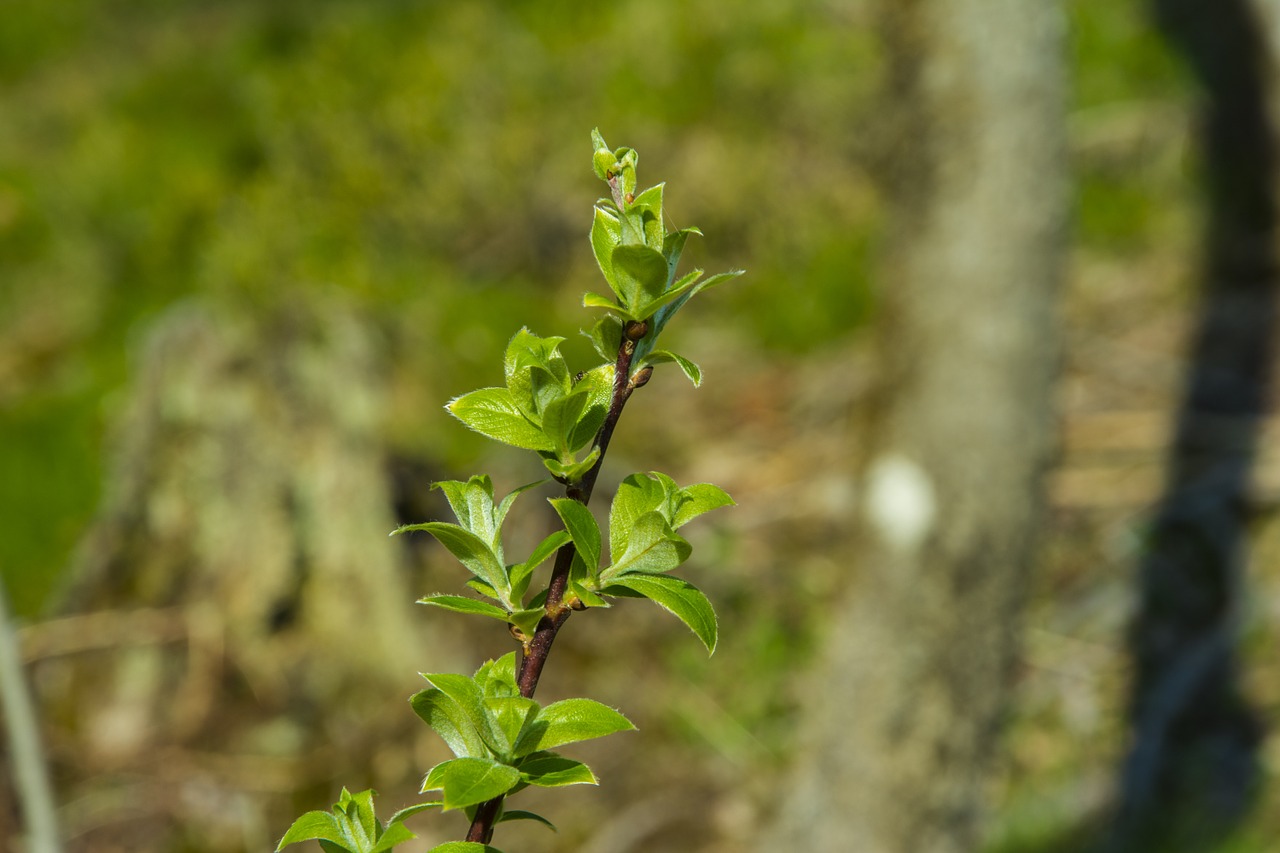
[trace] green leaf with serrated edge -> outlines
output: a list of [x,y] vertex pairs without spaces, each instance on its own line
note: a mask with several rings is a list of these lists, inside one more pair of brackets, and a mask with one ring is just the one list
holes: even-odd
[[401,809],[391,816],[388,822],[388,826],[401,822],[419,813],[430,809],[442,807],[442,803],[438,801],[432,801],[413,805]]
[[512,567],[509,572],[512,591],[512,599],[517,602],[521,600],[527,590],[530,579],[534,570],[566,543],[572,540],[567,531],[561,530],[554,533],[545,538],[535,548],[527,560]]
[[440,490],[445,496],[460,526],[476,535],[491,546],[497,556],[501,559],[501,552],[494,545],[498,539],[494,521],[494,494],[492,480],[486,475],[475,475],[465,482],[453,480],[434,482],[430,488]]
[[575,390],[582,389],[589,394],[587,406],[573,430],[570,439],[570,449],[575,452],[588,445],[595,437],[604,421],[612,401],[614,380],[616,373],[616,366],[612,363],[607,363],[598,366],[584,373],[581,380],[575,385]]
[[701,371],[698,365],[690,360],[673,352],[662,350],[657,350],[648,354],[644,360],[646,364],[654,365],[664,363],[676,363],[695,387],[699,387],[702,379]]
[[341,845],[346,842],[338,823],[337,817],[332,813],[317,810],[308,812],[297,818],[278,844],[276,850],[278,851],[291,844],[312,840],[325,839]]
[[403,843],[414,840],[417,836],[402,824],[395,823],[388,826],[371,849],[369,853],[384,853]]
[[507,621],[516,628],[526,637],[532,637],[535,632],[540,621],[546,615],[544,607],[536,607],[536,608],[517,610],[507,616]]
[[521,773],[515,768],[487,758],[469,757],[451,759],[435,766],[427,775],[421,789],[422,793],[437,790],[442,791],[442,806],[446,811],[484,802],[504,794],[521,780]]
[[572,538],[578,553],[582,558],[589,574],[594,575],[598,569],[601,550],[601,534],[599,526],[591,512],[580,502],[567,498],[553,498],[549,501],[561,519]]
[[622,245],[615,249],[612,256],[612,262],[621,301],[632,313],[638,314],[639,307],[661,295],[667,284],[667,262],[658,250],[642,245]]
[[419,530],[428,532],[458,559],[475,575],[499,592],[499,601],[511,591],[505,568],[488,544],[475,534],[457,525],[441,522],[427,522],[403,526],[393,532],[397,534]]
[[676,277],[676,272],[687,238],[691,235],[702,235],[701,231],[695,227],[688,227],[665,235],[662,248],[662,252],[668,263],[668,281],[674,281]]
[[517,695],[500,697],[486,698],[485,702],[493,717],[513,744],[517,743],[529,726],[533,724],[539,714],[539,706],[536,701]]
[[635,726],[620,712],[593,700],[582,698],[560,700],[542,708],[525,734],[516,744],[514,751],[517,756],[553,749],[562,745],[598,738],[622,731],[634,730]]
[[642,361],[652,350],[657,339],[669,321],[693,295],[706,289],[743,274],[742,269],[726,273],[716,274],[700,282],[695,286],[683,292],[676,298],[655,312],[646,335],[637,345],[634,357],[634,361]]
[[600,456],[600,448],[595,448],[581,461],[570,464],[561,463],[557,460],[544,458],[542,463],[553,475],[568,483],[574,483],[580,480],[596,463]]
[[569,587],[570,596],[579,600],[588,607],[596,607],[607,608],[611,606],[607,601],[596,594],[593,590],[589,589],[580,582],[576,581],[571,581]]
[[613,564],[599,574],[600,582],[607,582],[629,572],[660,573],[669,571],[677,567],[687,559],[692,549],[688,542],[673,530],[665,518],[657,511],[644,514],[636,520],[627,543],[627,548]]
[[633,306],[636,313],[649,317],[654,315],[660,308],[673,301],[687,291],[694,287],[703,274],[703,269],[694,269],[673,283],[668,283],[664,291],[654,296],[642,306]]
[[494,660],[489,660],[480,665],[473,678],[486,698],[512,696],[520,695],[516,679],[515,651],[512,651]]
[[535,366],[541,367],[558,380],[563,381],[568,379],[569,373],[563,358],[558,351],[558,346],[567,339],[557,336],[543,338],[532,333],[526,327],[522,327],[510,340],[504,355],[504,376],[508,384],[519,372]]
[[711,603],[701,591],[682,579],[664,575],[628,574],[613,580],[612,584],[602,590],[606,594],[614,594],[614,590],[620,587],[648,598],[677,617],[688,626],[704,644],[710,654],[714,652],[717,642],[717,620]]
[[618,486],[611,504],[609,520],[610,554],[612,562],[617,562],[625,551],[636,520],[645,513],[654,511],[665,512],[679,489],[654,475],[640,473],[633,473],[625,478]]
[[504,812],[496,823],[502,823],[521,820],[531,820],[542,824],[554,831],[558,831],[554,824],[544,817],[533,812],[525,810],[509,810]]
[[511,507],[517,498],[522,494],[527,491],[545,484],[550,481],[544,478],[518,487],[504,497],[494,510],[494,523],[496,530],[500,530]]
[[659,184],[643,191],[635,196],[634,200],[628,205],[629,210],[640,212],[645,243],[657,250],[662,251],[665,232],[662,220],[662,209],[664,184]]
[[604,277],[614,290],[614,278],[612,266],[612,252],[621,242],[621,228],[618,218],[600,206],[595,206],[590,237],[593,253]]
[[438,734],[457,757],[487,757],[490,753],[470,717],[461,705],[438,689],[433,688],[416,693],[409,701],[416,714]]
[[513,404],[533,423],[540,424],[540,414],[550,402],[570,391],[571,379],[567,364],[558,351],[558,346],[564,339],[559,337],[541,338],[523,328],[511,339],[504,357],[504,373]]
[[737,505],[729,494],[719,487],[709,483],[701,483],[684,487],[680,492],[680,499],[672,523],[673,528],[679,528],[697,516],[721,507]]
[[427,853],[503,853],[494,847],[476,842],[456,841],[451,841],[431,848]]
[[527,450],[552,450],[552,444],[536,425],[527,418],[506,388],[483,388],[458,397],[448,403],[446,409],[469,428],[496,441]]
[[348,839],[356,844],[362,853],[371,849],[382,829],[377,819],[372,800],[374,791],[366,790],[353,795],[344,787],[341,792],[339,801],[335,807],[336,816]]
[[630,319],[634,319],[623,305],[593,292],[588,291],[583,293],[583,307],[590,308],[601,308],[612,311],[616,311]]
[[502,596],[493,587],[481,580],[473,577],[466,582],[466,586],[476,591],[485,596],[498,601],[502,601]]
[[590,330],[582,330],[582,334],[591,340],[593,347],[599,356],[609,362],[616,360],[617,354],[621,346],[623,334],[623,320],[615,314],[609,314],[602,317],[594,324]]
[[584,387],[549,403],[542,414],[542,426],[544,434],[554,443],[556,452],[563,457],[579,449],[582,445],[573,446],[574,435],[579,421],[589,405],[591,396],[589,388]]
[[508,621],[508,612],[502,608],[487,602],[465,597],[438,593],[429,595],[419,599],[417,603],[434,606],[455,612],[473,615],[487,616],[504,622]]
[[698,283],[693,290],[693,296],[713,287],[726,283],[744,274],[745,270],[733,270],[712,275]]
[[484,704],[484,697],[482,689],[474,679],[463,675],[447,673],[432,674],[422,673],[423,677],[447,696],[452,699],[462,708],[471,724],[489,750],[498,755],[506,755],[510,750],[510,743],[492,718]]
[[586,764],[554,754],[541,755],[535,752],[534,756],[520,763],[519,770],[522,780],[529,784],[541,787],[559,787],[578,784],[598,784],[598,780]]

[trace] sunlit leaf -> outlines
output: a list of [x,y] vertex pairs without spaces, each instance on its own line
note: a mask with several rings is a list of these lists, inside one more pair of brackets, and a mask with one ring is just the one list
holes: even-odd
[[691,584],[681,579],[666,575],[627,574],[613,580],[611,586],[604,589],[605,594],[610,594],[613,588],[620,587],[642,595],[670,612],[686,624],[705,645],[709,653],[713,653],[717,643],[717,621],[713,607],[704,594]]
[[590,574],[594,575],[598,568],[601,550],[601,534],[599,526],[591,512],[580,502],[567,498],[552,498],[550,502],[560,517],[571,537]]
[[575,698],[555,702],[541,709],[526,735],[517,742],[514,751],[517,756],[524,755],[540,750],[548,750],[566,744],[602,737],[616,732],[634,730],[635,726],[620,712],[593,700],[582,698]]
[[542,432],[522,411],[507,388],[485,388],[459,396],[446,405],[446,409],[469,428],[491,439],[523,449],[534,450],[553,450],[552,443]]
[[521,772],[512,767],[491,759],[467,757],[451,759],[435,766],[428,774],[420,792],[442,791],[442,803],[445,810],[457,809],[484,802],[504,794],[521,781]]

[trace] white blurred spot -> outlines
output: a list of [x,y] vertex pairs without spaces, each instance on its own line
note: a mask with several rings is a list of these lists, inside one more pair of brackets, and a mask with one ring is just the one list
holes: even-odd
[[936,501],[931,481],[921,466],[901,455],[889,454],[874,461],[868,475],[868,515],[884,539],[892,546],[900,550],[912,550],[919,546],[931,530],[936,512]]

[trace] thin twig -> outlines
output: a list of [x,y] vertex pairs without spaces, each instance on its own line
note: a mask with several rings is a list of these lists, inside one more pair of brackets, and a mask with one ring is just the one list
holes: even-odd
[[27,849],[30,853],[57,853],[61,850],[53,794],[38,725],[34,702],[22,668],[14,627],[10,618],[4,587],[0,583],[0,693],[13,762],[16,787],[28,828]]

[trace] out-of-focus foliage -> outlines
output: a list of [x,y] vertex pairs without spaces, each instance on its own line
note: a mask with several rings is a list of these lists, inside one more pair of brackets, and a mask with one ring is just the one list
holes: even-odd
[[[47,592],[94,503],[99,473],[92,464],[113,391],[126,376],[130,334],[163,306],[196,292],[249,301],[304,298],[307,288],[338,287],[359,294],[381,316],[404,377],[394,440],[402,446],[447,455],[458,439],[422,431],[422,411],[475,381],[484,358],[521,323],[573,304],[594,279],[581,212],[599,192],[582,159],[592,125],[647,152],[650,176],[682,188],[666,205],[674,228],[694,221],[717,236],[716,251],[750,268],[757,281],[791,283],[733,293],[721,303],[719,319],[782,351],[807,351],[864,322],[869,306],[867,258],[875,232],[873,195],[850,154],[875,77],[873,35],[863,14],[815,3],[746,3],[727,16],[718,4],[434,3],[72,2],[53,4],[16,0],[6,5],[0,58],[0,352],[0,511],[13,535],[0,538],[0,564],[15,583],[18,608],[30,613]],[[691,243],[690,262],[712,269],[724,259]]]

